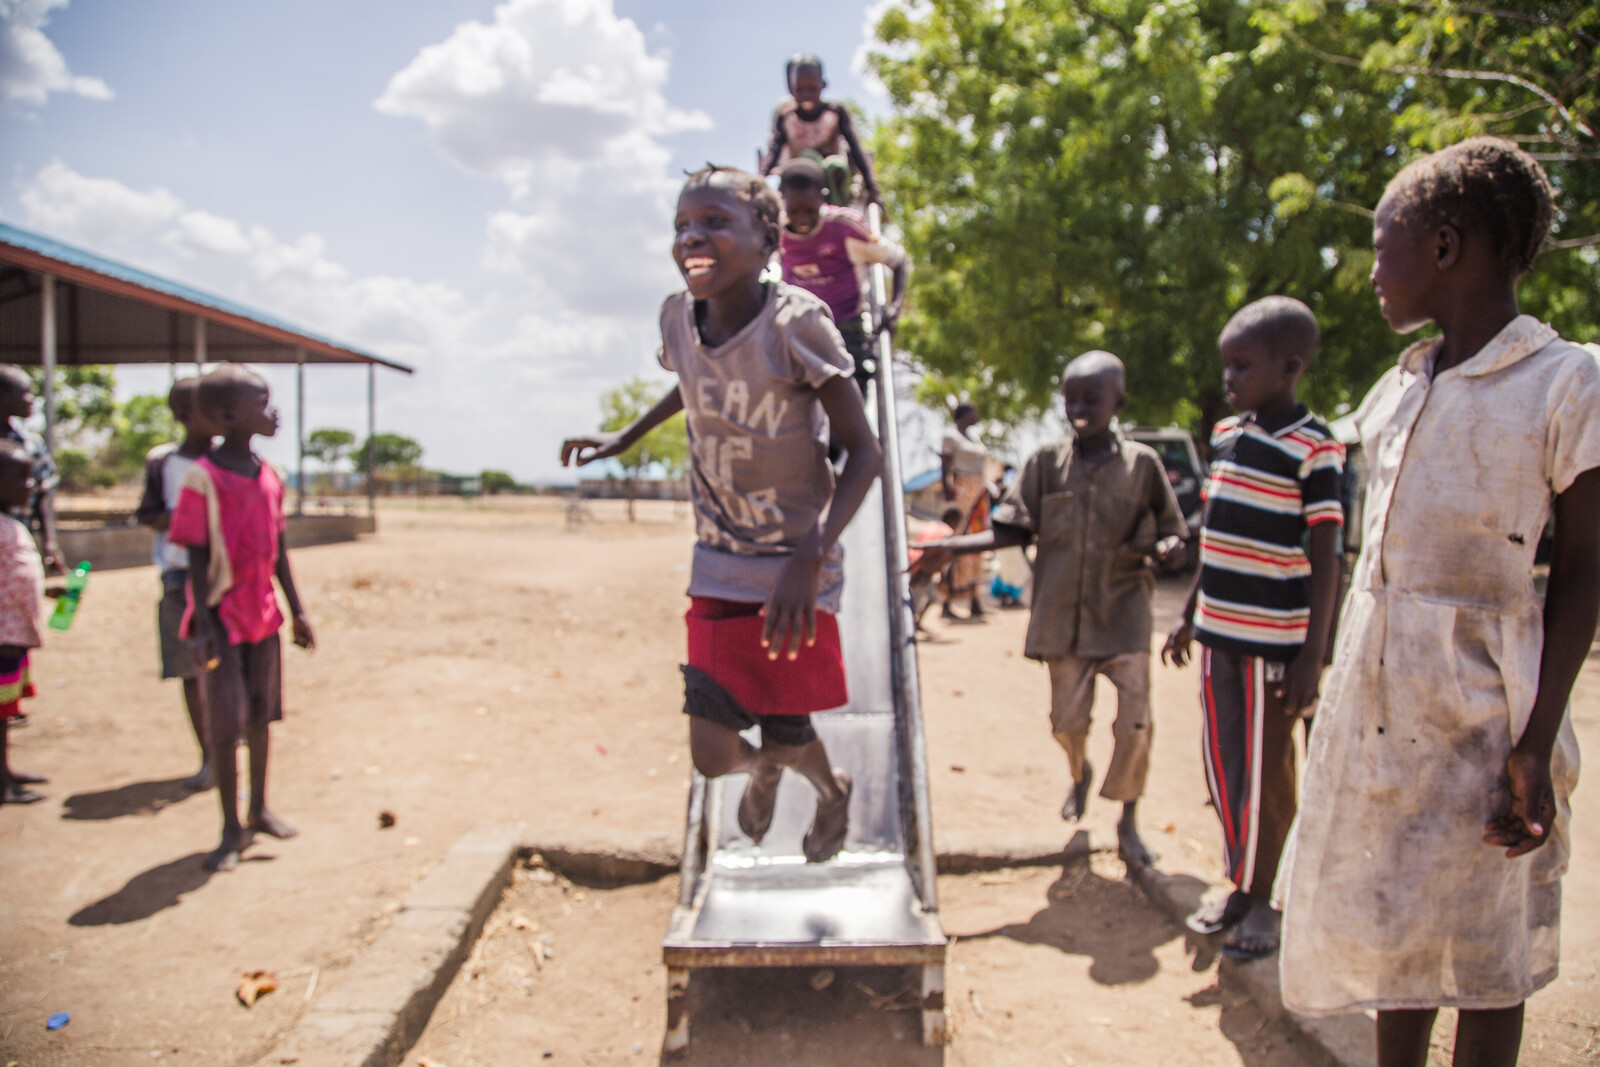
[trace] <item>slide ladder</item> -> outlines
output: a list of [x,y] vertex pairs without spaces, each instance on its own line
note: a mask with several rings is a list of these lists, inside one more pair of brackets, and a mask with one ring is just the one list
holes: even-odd
[[[667,1051],[683,1050],[689,1041],[688,984],[691,970],[706,967],[920,966],[923,1044],[942,1045],[946,1029],[943,997],[946,942],[938,916],[926,759],[913,622],[905,572],[906,535],[890,337],[878,336],[878,375],[870,408],[884,452],[882,476],[844,534],[846,580],[839,621],[850,695],[849,705],[811,717],[835,765],[849,771],[854,781],[848,837],[842,853],[824,864],[807,864],[800,847],[816,806],[811,788],[796,773],[784,774],[771,829],[759,847],[738,829],[736,811],[747,776],[731,775],[709,781],[694,772],[688,806],[680,895],[662,946],[668,977]],[[873,306],[886,304],[886,269],[876,264],[871,276]],[[881,222],[875,205],[868,214],[875,234]]]

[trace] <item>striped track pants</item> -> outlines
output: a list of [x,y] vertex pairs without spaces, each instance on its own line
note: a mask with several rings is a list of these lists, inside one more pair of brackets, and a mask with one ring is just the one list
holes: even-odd
[[1285,715],[1274,691],[1281,680],[1284,664],[1201,647],[1202,746],[1210,796],[1222,825],[1228,878],[1242,891],[1264,899],[1269,896],[1297,804],[1295,757],[1292,732],[1296,717]]

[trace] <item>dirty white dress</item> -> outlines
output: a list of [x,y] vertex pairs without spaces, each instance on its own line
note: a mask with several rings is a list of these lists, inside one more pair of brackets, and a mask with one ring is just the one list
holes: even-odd
[[1600,461],[1600,360],[1530,316],[1519,316],[1472,358],[1433,378],[1434,340],[1414,344],[1368,394],[1355,419],[1370,467],[1363,547],[1342,616],[1336,654],[1311,735],[1302,798],[1276,892],[1284,913],[1280,964],[1284,1003],[1306,1015],[1443,1006],[1490,1010],[1515,1005],[1556,977],[1559,953],[1560,882],[1569,854],[1569,794],[1577,782],[1578,754],[1569,714],[1560,731],[1551,765],[1558,814],[1546,845],[1514,861],[1481,840],[1484,823],[1507,810],[1505,759],[1528,723],[1537,686],[1543,637],[1542,600],[1532,588],[1533,555],[1557,494]]

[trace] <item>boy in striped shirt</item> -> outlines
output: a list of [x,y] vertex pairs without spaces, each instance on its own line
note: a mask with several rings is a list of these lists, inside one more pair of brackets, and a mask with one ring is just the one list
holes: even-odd
[[1297,801],[1292,724],[1316,699],[1337,596],[1343,448],[1297,398],[1298,381],[1314,359],[1319,333],[1312,311],[1296,299],[1273,296],[1254,302],[1234,315],[1219,337],[1226,399],[1239,414],[1216,424],[1201,541],[1201,563],[1194,588],[1161,654],[1181,667],[1187,663],[1192,639],[1201,642],[1203,756],[1213,803],[1223,826],[1227,869],[1236,889],[1225,902],[1190,915],[1189,927],[1207,934],[1235,925],[1222,950],[1234,958],[1255,959],[1277,952],[1279,915],[1270,905],[1272,886]]

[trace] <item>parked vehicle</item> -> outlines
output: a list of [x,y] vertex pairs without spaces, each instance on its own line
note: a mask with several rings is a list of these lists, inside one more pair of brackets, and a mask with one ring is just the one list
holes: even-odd
[[1123,427],[1125,438],[1150,446],[1158,453],[1189,529],[1186,541],[1187,553],[1186,570],[1198,564],[1198,537],[1202,520],[1202,489],[1207,469],[1201,460],[1192,435],[1177,427],[1156,428],[1138,427]]

